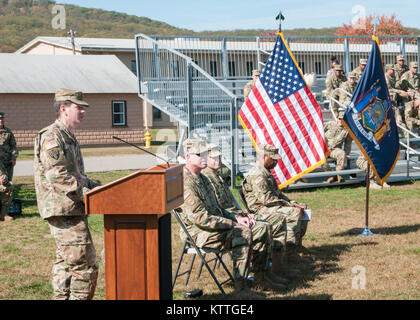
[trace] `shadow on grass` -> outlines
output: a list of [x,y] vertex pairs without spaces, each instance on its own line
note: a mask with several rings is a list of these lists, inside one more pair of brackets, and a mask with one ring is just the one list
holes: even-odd
[[[306,254],[302,257],[296,256],[289,260],[287,267],[291,269],[303,270],[299,275],[293,278],[289,278],[290,282],[287,286],[285,293],[294,291],[295,289],[303,287],[311,287],[310,283],[324,275],[342,271],[342,268],[338,266],[339,257],[345,252],[350,251],[353,247],[360,246],[369,246],[376,245],[378,242],[362,242],[364,243],[350,244],[338,244],[315,246],[309,248],[310,254]],[[331,296],[327,294],[315,295],[317,296],[307,295],[300,297],[292,297],[292,299],[331,299]],[[291,297],[287,297],[288,300]]]
[[[391,227],[375,228],[371,229],[371,232],[375,234],[390,235],[398,235],[405,234],[413,232],[417,232],[420,228],[420,224],[416,224],[412,225],[408,225]],[[339,237],[352,235],[353,236],[361,234],[364,229],[362,228],[352,228],[352,229],[333,235],[333,237]]]

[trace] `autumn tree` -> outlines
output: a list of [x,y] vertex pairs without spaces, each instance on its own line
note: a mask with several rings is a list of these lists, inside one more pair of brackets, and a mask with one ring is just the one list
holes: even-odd
[[[364,18],[362,17],[355,22],[348,25],[344,24],[342,26],[338,27],[334,35],[337,36],[369,36],[373,35],[374,31],[374,27],[373,20],[376,18],[373,14]],[[413,32],[408,29],[404,27],[400,21],[396,19],[396,15],[392,14],[389,18],[384,15],[377,17],[379,22],[376,27],[376,36],[387,35],[394,35],[398,36],[403,35],[413,35]],[[393,40],[398,40],[398,38],[393,39],[388,39],[388,41]],[[350,38],[351,43],[356,40]]]

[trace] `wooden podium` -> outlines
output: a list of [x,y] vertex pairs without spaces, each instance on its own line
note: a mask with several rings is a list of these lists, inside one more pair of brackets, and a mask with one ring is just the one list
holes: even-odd
[[98,188],[86,194],[85,198],[86,214],[104,214],[105,270],[106,300],[172,300],[171,221],[170,211],[183,204],[183,164],[171,164],[169,168],[166,164],[157,166],[147,170],[141,170]]

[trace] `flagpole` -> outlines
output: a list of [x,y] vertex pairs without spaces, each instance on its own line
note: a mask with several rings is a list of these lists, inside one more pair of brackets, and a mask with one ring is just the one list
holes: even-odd
[[[367,163],[366,183],[366,198],[365,217],[365,227],[363,231],[359,236],[374,236],[375,234],[370,231],[368,222],[369,212],[369,200],[370,180],[370,165],[371,164]],[[376,36],[376,24],[380,22],[378,20],[377,18],[373,21],[374,25],[374,36]]]

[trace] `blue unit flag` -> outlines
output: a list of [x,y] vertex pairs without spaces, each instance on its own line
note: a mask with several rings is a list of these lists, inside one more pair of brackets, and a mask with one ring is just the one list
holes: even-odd
[[376,36],[372,36],[372,49],[365,69],[352,96],[351,102],[346,110],[344,118],[344,124],[364,155],[368,161],[379,183],[385,182],[393,170],[398,158],[400,150],[398,132],[388,89],[385,78],[383,64],[379,46],[379,40]]

